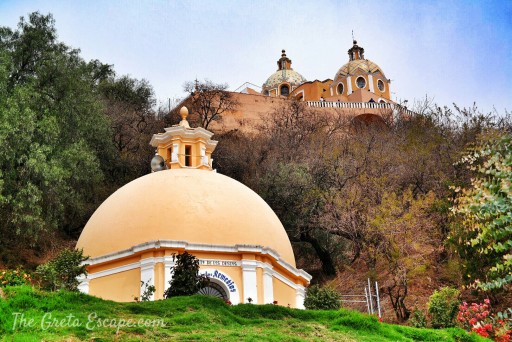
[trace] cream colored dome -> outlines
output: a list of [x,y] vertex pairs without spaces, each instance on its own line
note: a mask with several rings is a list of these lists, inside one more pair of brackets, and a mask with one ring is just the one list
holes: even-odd
[[295,71],[290,69],[282,69],[284,70],[279,70],[272,74],[262,86],[263,89],[271,89],[284,82],[289,83],[293,86],[297,86],[307,81],[302,75]]
[[269,247],[276,251],[282,259],[295,267],[295,259],[289,239],[279,219],[265,201],[246,186],[226,176],[211,171],[184,169],[176,169],[156,172],[137,179],[122,187],[109,197],[95,212],[86,225],[77,243],[77,248],[83,248],[85,256],[95,257],[123,250],[145,242],[157,240],[174,240],[205,244],[228,245],[242,244]]
[[339,77],[344,77],[352,75],[360,74],[361,72],[365,74],[374,73],[379,72],[385,77],[383,72],[377,64],[369,60],[365,59],[357,59],[348,62],[339,69],[336,74],[334,78],[335,79]]

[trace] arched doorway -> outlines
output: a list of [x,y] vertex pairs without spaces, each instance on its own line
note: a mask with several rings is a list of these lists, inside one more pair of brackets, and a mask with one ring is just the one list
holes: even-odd
[[198,291],[198,294],[219,298],[225,301],[229,300],[229,297],[226,292],[222,286],[212,281],[211,280],[209,284]]
[[202,269],[199,273],[208,277],[210,281],[210,283],[199,291],[198,294],[209,295],[229,301],[234,305],[239,304],[240,302],[240,297],[237,285],[233,279],[226,273],[220,271],[216,269]]
[[361,130],[376,129],[378,130],[387,128],[385,120],[380,115],[365,113],[367,114],[362,114],[357,116],[352,119],[352,127],[356,132]]

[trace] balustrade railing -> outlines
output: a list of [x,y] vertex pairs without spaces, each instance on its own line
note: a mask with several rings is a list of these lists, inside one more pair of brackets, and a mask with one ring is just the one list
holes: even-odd
[[388,109],[400,111],[404,113],[413,116],[414,112],[401,105],[390,103],[364,102],[352,102],[330,101],[305,101],[306,105],[310,107],[321,108],[332,108],[355,109]]

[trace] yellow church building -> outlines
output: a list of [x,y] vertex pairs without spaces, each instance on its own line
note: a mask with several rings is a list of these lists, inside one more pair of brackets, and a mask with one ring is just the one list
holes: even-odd
[[354,39],[353,46],[348,50],[349,60],[335,74],[333,79],[309,81],[291,67],[292,62],[286,55],[283,49],[281,57],[277,62],[278,70],[269,77],[262,87],[262,94],[266,96],[281,97],[309,102],[357,102],[388,103],[392,102],[390,94],[390,81],[379,66],[370,60],[364,58],[364,50]]
[[252,302],[256,304],[267,304],[276,302],[280,305],[303,308],[305,289],[312,277],[304,271],[296,268],[294,254],[285,229],[273,211],[264,200],[246,186],[228,177],[215,172],[211,155],[217,144],[212,138],[213,133],[201,128],[190,128],[187,119],[188,111],[184,106],[180,112],[182,119],[179,125],[166,128],[164,133],[155,134],[150,143],[158,150],[153,166],[161,170],[136,179],[113,193],[95,212],[86,225],[77,243],[77,248],[82,248],[85,255],[90,256],[87,277],[81,278],[79,289],[85,293],[114,301],[129,302],[140,296],[143,290],[141,282],[155,286],[154,300],[162,299],[172,277],[173,254],[186,251],[196,256],[200,263],[200,272],[209,276],[211,283],[199,292],[219,297],[234,304]]
[[[211,129],[217,132],[226,132],[232,130],[253,131],[255,127],[259,125],[263,119],[274,112],[278,108],[291,100],[301,101],[305,106],[337,116],[341,115],[365,124],[390,122],[395,114],[414,115],[406,107],[393,101],[391,97],[390,81],[386,76],[383,70],[377,63],[365,58],[365,50],[354,39],[352,47],[348,51],[348,60],[339,69],[335,71],[332,79],[309,81],[298,72],[292,68],[292,60],[287,56],[286,51],[282,50],[281,56],[277,61],[277,70],[271,74],[263,84],[260,91],[255,90],[253,86],[246,87],[239,91],[231,92],[231,96],[238,104],[237,108],[224,112],[221,120],[212,122]],[[190,104],[190,96],[180,102],[176,109]]]

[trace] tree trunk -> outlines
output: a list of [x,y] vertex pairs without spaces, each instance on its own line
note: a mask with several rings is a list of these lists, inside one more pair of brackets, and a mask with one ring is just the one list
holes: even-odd
[[308,233],[302,233],[301,236],[301,241],[310,243],[314,249],[316,253],[322,264],[322,270],[325,275],[332,276],[336,275],[336,269],[332,258],[328,250],[324,248],[316,238],[312,236]]

